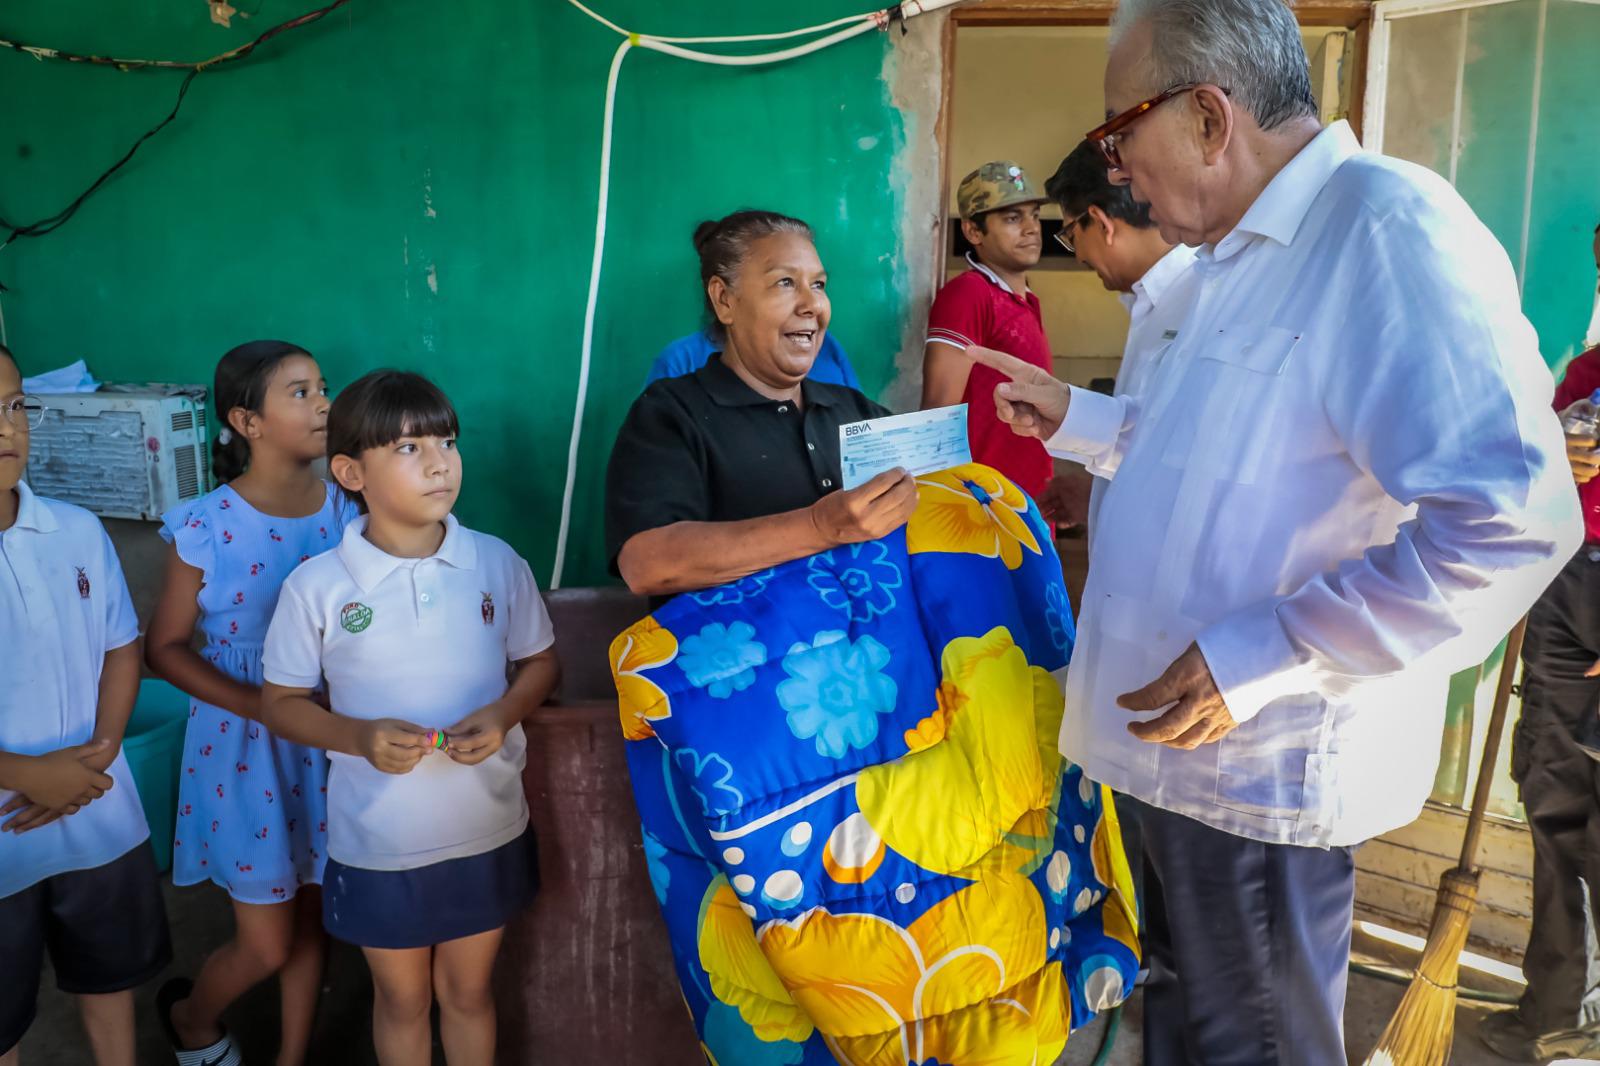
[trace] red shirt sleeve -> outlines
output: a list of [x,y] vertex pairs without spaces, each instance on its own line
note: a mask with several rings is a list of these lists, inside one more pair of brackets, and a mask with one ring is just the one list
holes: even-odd
[[1600,385],[1600,347],[1583,353],[1572,360],[1555,391],[1554,407],[1558,412],[1576,401],[1593,393]]
[[938,293],[929,311],[927,343],[942,342],[963,349],[975,345],[980,345],[988,334],[987,319],[988,304],[983,287],[991,283],[971,270],[947,283]]

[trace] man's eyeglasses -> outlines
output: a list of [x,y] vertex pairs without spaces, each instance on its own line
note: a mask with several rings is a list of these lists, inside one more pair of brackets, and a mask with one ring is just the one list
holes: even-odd
[[[1186,83],[1168,89],[1117,115],[1085,135],[1085,140],[1095,145],[1110,169],[1124,170],[1119,149],[1119,136],[1120,132],[1161,104],[1175,97],[1198,88],[1204,83]],[[1225,95],[1230,91],[1223,89]]]
[[38,428],[42,423],[47,406],[37,398],[25,395],[6,401],[0,401],[0,415],[14,427],[32,429]]
[[1077,228],[1090,218],[1090,213],[1086,211],[1074,219],[1064,222],[1062,228],[1053,234],[1055,240],[1066,250],[1069,255],[1076,257],[1075,242],[1075,235]]

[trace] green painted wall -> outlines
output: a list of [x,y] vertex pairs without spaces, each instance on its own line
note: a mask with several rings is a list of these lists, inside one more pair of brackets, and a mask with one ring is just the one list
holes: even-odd
[[[57,234],[0,250],[1,298],[12,346],[32,370],[86,357],[102,379],[208,380],[217,356],[243,339],[283,336],[313,349],[336,385],[380,364],[419,369],[437,378],[463,411],[467,480],[459,513],[466,523],[507,537],[547,580],[555,544],[592,246],[603,85],[618,37],[560,1],[444,5],[416,0],[357,0],[323,22],[278,38],[246,63],[200,75],[179,118]],[[698,325],[699,293],[689,236],[696,221],[743,206],[770,206],[811,220],[832,277],[835,327],[871,393],[890,381],[910,284],[898,257],[900,201],[890,169],[905,132],[880,74],[890,39],[877,33],[775,68],[730,71],[636,50],[624,64],[618,100],[607,258],[566,583],[606,581],[600,538],[603,472],[614,434],[657,348]],[[0,52],[0,215],[25,222],[54,212],[168,110],[182,74],[68,66]],[[311,0],[261,0],[253,18],[214,27],[201,0],[133,7],[110,0],[15,0],[0,10],[0,35],[65,49],[156,58],[200,58],[226,49],[311,6]],[[642,0],[601,0],[603,13],[627,27],[669,35],[766,32],[856,12],[857,0],[814,0],[798,7],[697,0],[667,6]]]
[[1575,0],[1550,0],[1547,11],[1546,41],[1543,59],[1538,134],[1524,302],[1526,311],[1539,330],[1547,357],[1561,365],[1579,353],[1595,300],[1595,278],[1592,245],[1596,225],[1600,223],[1600,95],[1596,94],[1595,63],[1600,51],[1600,6]]
[[[1539,332],[1543,354],[1558,376],[1578,350],[1591,313],[1595,275],[1590,249],[1595,225],[1600,219],[1600,102],[1593,90],[1593,62],[1600,45],[1600,6],[1581,0],[1514,0],[1506,3],[1396,18],[1392,24],[1384,150],[1450,175],[1459,72],[1460,150],[1455,173],[1456,187],[1494,233],[1523,274],[1523,308]],[[1533,152],[1532,182],[1529,178],[1530,147]]]
[[[1524,310],[1539,332],[1543,354],[1558,374],[1581,349],[1582,334],[1590,319],[1595,281],[1591,251],[1593,230],[1600,217],[1600,106],[1593,89],[1593,63],[1600,40],[1600,7],[1575,0],[1522,1],[1472,10],[1463,91],[1465,113],[1457,187],[1505,246],[1515,265],[1525,253]],[[1531,208],[1524,250],[1523,219],[1528,181],[1531,118],[1536,122]],[[1540,85],[1537,114],[1534,110],[1535,71]],[[1541,42],[1539,19],[1542,5],[1545,20]]]
[[1455,186],[1505,247],[1514,267],[1519,259],[1524,208],[1528,145],[1537,40],[1536,0],[1524,1],[1469,10],[1465,17],[1468,26],[1467,57],[1462,86],[1462,147]]

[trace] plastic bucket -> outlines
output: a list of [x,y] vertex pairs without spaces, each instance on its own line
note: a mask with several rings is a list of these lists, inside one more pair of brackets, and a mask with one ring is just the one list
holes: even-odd
[[150,831],[150,841],[158,869],[163,872],[170,869],[171,863],[182,755],[190,702],[188,696],[165,681],[147,679],[141,682],[138,698],[125,734],[122,748],[135,782]]

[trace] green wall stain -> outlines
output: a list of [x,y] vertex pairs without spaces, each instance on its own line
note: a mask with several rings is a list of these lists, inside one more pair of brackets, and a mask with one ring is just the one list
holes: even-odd
[[[376,366],[399,365],[436,377],[463,413],[466,481],[459,513],[465,523],[507,538],[547,581],[555,545],[591,257],[604,80],[618,37],[561,2],[440,6],[416,0],[357,0],[319,24],[281,36],[246,63],[200,75],[180,116],[60,232],[0,252],[0,280],[12,347],[33,371],[85,357],[101,379],[207,381],[220,354],[242,340],[277,336],[308,346],[337,386]],[[772,207],[812,221],[831,277],[835,330],[874,395],[890,382],[910,285],[897,249],[902,205],[892,165],[906,133],[880,75],[890,37],[875,33],[777,67],[747,70],[708,67],[638,50],[625,61],[618,94],[609,227],[566,584],[607,581],[601,533],[603,475],[613,437],[658,348],[699,325],[700,297],[690,235],[696,222],[744,206]],[[0,53],[0,95],[9,105],[0,138],[0,214],[19,222],[55,212],[169,109],[182,74],[70,66]],[[254,18],[215,28],[200,3],[128,11],[106,0],[74,5],[22,0],[5,6],[0,31],[32,43],[143,58],[200,58],[224,50],[305,9],[301,3],[265,0]],[[764,32],[859,11],[850,0],[768,9],[728,0],[693,0],[668,13],[645,0],[609,0],[602,12],[627,28],[672,35]]]

